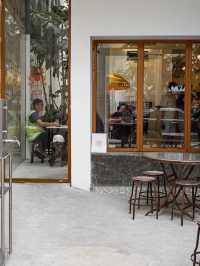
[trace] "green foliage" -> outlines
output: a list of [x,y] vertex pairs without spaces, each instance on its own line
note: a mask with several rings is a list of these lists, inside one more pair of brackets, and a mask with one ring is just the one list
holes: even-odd
[[[55,113],[60,111],[66,103],[67,80],[67,57],[68,53],[67,48],[67,36],[68,14],[68,8],[67,1],[65,1],[66,5],[64,6],[47,5],[45,9],[41,4],[41,1],[37,1],[32,3],[31,14],[31,33],[31,46],[32,60],[32,64],[40,68],[44,67],[50,72],[49,89],[49,98],[45,97],[46,107],[48,115],[52,120],[52,116],[56,116]],[[55,92],[53,94],[52,83],[52,79],[56,77],[59,81],[60,88]],[[61,105],[64,105],[58,107],[55,103],[55,99],[61,95],[62,100]],[[43,84],[44,95],[47,95],[45,85]]]

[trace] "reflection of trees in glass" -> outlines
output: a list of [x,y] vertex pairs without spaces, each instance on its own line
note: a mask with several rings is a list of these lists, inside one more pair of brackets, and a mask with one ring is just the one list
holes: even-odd
[[[36,67],[41,70],[40,72],[42,84],[46,107],[46,112],[48,120],[54,120],[58,115],[62,121],[66,121],[67,93],[67,68],[68,64],[67,45],[68,11],[68,1],[35,1],[31,1],[31,41],[32,63]],[[47,90],[43,75],[42,68],[44,68],[49,71],[49,92],[47,95]],[[58,79],[59,88],[53,91],[53,79]],[[56,100],[59,96],[61,100],[60,106],[57,107]]]
[[[21,139],[21,95],[23,72],[23,67],[21,63],[22,53],[22,34],[24,29],[22,22],[21,17],[14,15],[12,10],[9,7],[11,6],[6,6],[5,11],[5,26],[6,48],[5,58],[6,76],[6,88],[5,93],[8,104],[8,137],[11,138],[15,136],[19,139]],[[21,8],[23,9],[23,5]]]

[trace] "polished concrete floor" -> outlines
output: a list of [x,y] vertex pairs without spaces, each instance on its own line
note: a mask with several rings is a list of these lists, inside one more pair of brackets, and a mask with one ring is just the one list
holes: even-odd
[[114,192],[106,193],[106,191],[96,192],[86,192],[70,188],[62,184],[56,185],[22,185],[18,184],[14,186],[14,216],[13,253],[7,262],[7,266],[191,266],[190,257],[194,246],[196,235],[196,225],[192,222],[186,220],[183,227],[180,226],[180,220],[176,216],[173,222],[170,220],[168,212],[162,212],[158,220],[153,216],[144,217],[144,210],[137,211],[136,220],[133,221],[127,210],[127,193]]
[[61,179],[66,177],[67,175],[67,167],[66,165],[61,167],[58,161],[52,168],[46,160],[44,163],[41,163],[41,161],[37,160],[32,164],[31,165],[30,160],[27,160],[22,163],[14,170],[13,177],[16,178],[35,178],[54,179]]

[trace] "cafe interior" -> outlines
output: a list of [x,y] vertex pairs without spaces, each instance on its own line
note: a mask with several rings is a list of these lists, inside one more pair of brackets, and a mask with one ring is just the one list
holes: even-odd
[[141,42],[127,41],[112,42],[94,41],[96,49],[96,59],[95,63],[96,73],[96,79],[94,83],[95,91],[95,95],[94,99],[95,105],[93,124],[93,132],[106,132],[108,135],[108,149],[112,151],[122,150],[133,151],[196,151],[200,149],[200,43],[196,42],[172,41],[148,41]]

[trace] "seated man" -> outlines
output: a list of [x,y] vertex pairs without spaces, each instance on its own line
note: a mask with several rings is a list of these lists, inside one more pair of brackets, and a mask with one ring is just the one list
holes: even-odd
[[124,147],[124,145],[128,143],[128,140],[130,136],[131,132],[131,128],[129,124],[131,121],[131,113],[127,105],[126,104],[122,104],[122,105],[117,107],[117,111],[112,114],[110,120],[109,120],[111,127],[112,125],[111,134],[111,138],[114,139],[120,139],[121,141],[121,146]]
[[48,146],[48,136],[47,131],[44,129],[49,126],[56,126],[60,125],[56,122],[45,122],[44,119],[44,113],[43,115],[44,106],[43,101],[40,99],[35,99],[32,104],[33,106],[34,111],[30,114],[29,119],[29,129],[27,133],[29,140],[33,141],[37,143],[35,152],[37,156],[41,159],[45,157],[45,151]]

